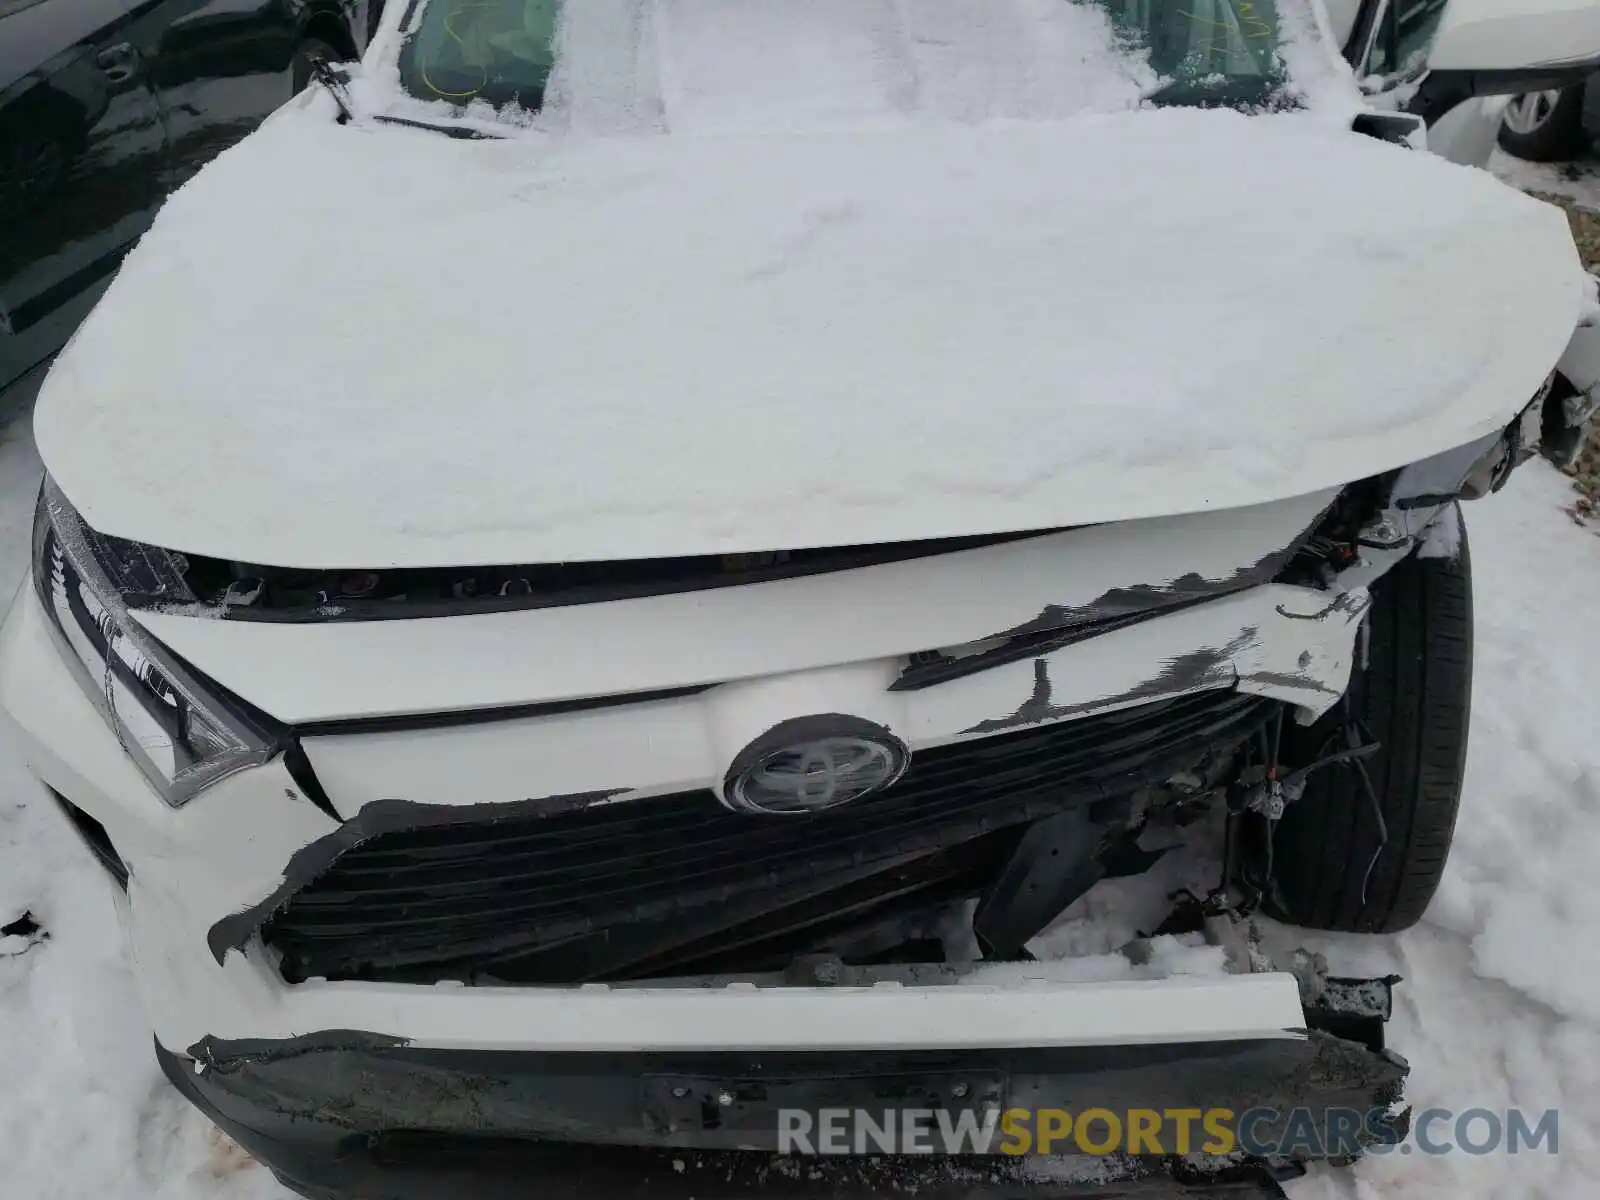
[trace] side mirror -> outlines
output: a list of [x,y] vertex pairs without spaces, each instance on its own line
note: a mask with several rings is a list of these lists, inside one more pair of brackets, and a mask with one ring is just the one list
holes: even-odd
[[1410,109],[1431,124],[1450,109],[1471,98],[1560,89],[1581,82],[1600,69],[1600,0],[1449,0],[1427,55],[1428,72]]

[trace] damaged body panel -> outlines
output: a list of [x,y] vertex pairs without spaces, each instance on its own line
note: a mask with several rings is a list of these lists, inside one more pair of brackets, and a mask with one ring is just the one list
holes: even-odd
[[[855,1182],[844,1194],[921,1195],[979,1181],[1024,1195],[1058,1196],[1062,1175],[1076,1168],[1106,1183],[1178,1178],[1194,1184],[1293,1174],[1305,1161],[1265,1162],[1191,1155],[1074,1163],[1058,1155],[1007,1156],[997,1136],[987,1154],[879,1155],[874,1159],[797,1160],[779,1156],[779,1113],[851,1109],[874,1114],[923,1109],[981,1128],[1003,1110],[1270,1110],[1283,1115],[1253,1123],[1249,1138],[1264,1145],[1282,1136],[1282,1124],[1296,1105],[1366,1115],[1386,1112],[1398,1096],[1403,1067],[1352,1044],[1313,1032],[1302,1038],[1133,1046],[878,1054],[782,1053],[755,1058],[737,1053],[578,1055],[429,1050],[421,1047],[311,1049],[254,1059],[233,1057],[221,1046],[197,1073],[169,1054],[161,1055],[170,1079],[237,1138],[304,1186],[405,1198],[487,1193],[477,1172],[503,1170],[501,1188],[539,1178],[541,1195],[606,1182],[605,1160],[687,1176],[685,1195],[730,1194],[798,1166],[809,1184],[795,1194],[833,1197],[831,1185]],[[390,1178],[390,1172],[423,1159],[461,1173],[441,1180]]]
[[[418,713],[458,713],[467,720],[510,706],[742,680],[1006,639],[1048,624],[1070,624],[1149,597],[1145,611],[1158,615],[1167,600],[1227,593],[1270,581],[1338,493],[1319,491],[1269,505],[1068,530],[978,548],[761,583],[517,611],[478,613],[469,602],[448,618],[341,623],[289,624],[215,620],[181,610],[134,609],[134,619],[185,660],[269,715],[290,724]],[[313,679],[295,665],[307,656],[323,667]]]
[[[1358,595],[1330,609],[1330,593],[1297,586],[1270,584],[1104,634],[1029,660],[1012,662],[913,692],[890,690],[906,659],[893,658],[725,684],[691,695],[502,721],[466,722],[421,731],[369,729],[349,734],[326,730],[303,738],[304,751],[341,815],[352,817],[367,803],[398,798],[434,804],[501,803],[612,789],[642,798],[691,786],[716,787],[737,750],[784,718],[809,710],[814,696],[830,696],[828,710],[854,712],[896,732],[914,752],[970,738],[1227,687],[1322,712],[1334,702],[1346,682],[1364,603]],[[464,794],[459,782],[469,771],[475,782],[471,794]]]

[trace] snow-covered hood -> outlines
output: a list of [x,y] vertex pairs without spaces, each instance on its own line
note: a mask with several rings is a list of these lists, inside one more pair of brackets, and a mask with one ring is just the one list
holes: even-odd
[[1562,214],[1480,173],[1292,115],[1249,118],[1226,112],[1134,112],[1060,121],[764,135],[459,140],[399,127],[334,126],[313,107],[283,112],[174,197],[46,381],[35,426],[44,462],[90,523],[108,533],[239,561],[311,567],[378,567],[650,557],[928,538],[1120,520],[1272,501],[1360,478],[1453,447],[1504,425],[1529,400],[1564,348],[1580,313],[1584,281]]

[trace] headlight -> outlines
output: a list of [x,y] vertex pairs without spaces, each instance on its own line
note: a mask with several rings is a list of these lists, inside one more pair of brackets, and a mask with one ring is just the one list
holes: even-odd
[[180,807],[206,787],[242,769],[269,761],[281,747],[267,722],[202,686],[197,678],[129,617],[123,591],[138,587],[142,596],[182,600],[170,585],[180,578],[164,551],[99,537],[86,526],[47,476],[35,516],[33,543],[33,575],[37,593],[66,659],[128,753],[171,807]]

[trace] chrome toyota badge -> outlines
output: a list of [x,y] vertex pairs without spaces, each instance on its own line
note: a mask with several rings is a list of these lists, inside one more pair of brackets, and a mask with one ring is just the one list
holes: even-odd
[[896,782],[910,762],[909,748],[887,728],[859,718],[842,715],[821,715],[783,722],[753,741],[735,759],[724,781],[724,803],[738,811],[767,814],[793,814],[819,812],[879,792]]

